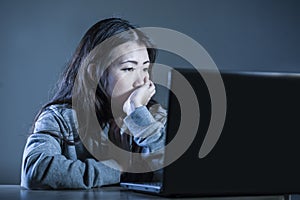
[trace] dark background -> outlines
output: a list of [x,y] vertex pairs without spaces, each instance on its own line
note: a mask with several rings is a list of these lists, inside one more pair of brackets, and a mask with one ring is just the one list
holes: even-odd
[[[275,71],[300,71],[300,27],[300,1],[294,0],[196,0],[192,1],[156,0],[150,1],[128,0],[112,0],[108,1],[94,0],[54,0],[50,1],[29,0],[25,1],[3,0],[0,3],[0,106],[0,131],[1,135],[0,144],[0,184],[18,184],[20,180],[20,172],[22,153],[28,132],[35,114],[38,110],[50,97],[50,92],[58,78],[60,73],[83,35],[88,28],[100,19],[113,16],[126,18],[133,23],[143,27],[151,26],[169,28],[183,33],[191,37],[204,47],[220,69]],[[174,59],[167,53],[162,53],[159,58],[159,62],[173,66],[186,66],[185,61],[178,59]]]

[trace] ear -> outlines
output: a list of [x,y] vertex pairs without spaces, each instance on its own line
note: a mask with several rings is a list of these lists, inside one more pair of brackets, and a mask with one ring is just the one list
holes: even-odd
[[90,79],[95,82],[95,80],[98,84],[97,75],[96,64],[92,63],[89,63],[87,67],[87,73]]

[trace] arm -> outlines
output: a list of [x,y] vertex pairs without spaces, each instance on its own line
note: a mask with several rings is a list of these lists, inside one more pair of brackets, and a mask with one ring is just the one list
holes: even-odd
[[128,127],[129,131],[133,134],[135,142],[140,146],[148,149],[148,151],[152,152],[163,147],[165,142],[165,131],[167,115],[164,109],[158,105],[154,105],[148,110],[145,105],[137,108],[128,116],[124,120],[125,125]]
[[149,80],[149,77],[146,76],[144,80],[144,84],[134,90],[130,95],[123,105],[123,111],[128,115],[124,120],[125,124],[133,135],[135,141],[139,146],[144,147],[145,152],[152,152],[163,147],[164,145],[165,127],[167,115],[165,110],[158,104],[151,106],[149,110],[146,107],[146,106],[151,98],[155,93],[155,86],[152,81]]
[[[40,117],[40,118],[36,124],[36,131],[28,138],[23,155],[21,182],[21,186],[32,189],[44,189],[51,188],[55,189],[70,188],[78,188],[85,189],[119,182],[120,176],[120,171],[108,167],[102,163],[92,159],[87,159],[83,161],[76,159],[76,154],[74,160],[74,155],[64,155],[61,146],[62,141],[59,139],[48,134],[40,133],[46,131],[54,134],[62,134],[63,124],[61,116],[58,116],[53,113],[48,112]],[[69,158],[73,156],[73,160]]]
[[135,142],[138,146],[142,147],[142,151],[141,158],[132,162],[138,162],[137,166],[138,165],[142,165],[147,168],[149,167],[153,170],[159,169],[163,166],[164,162],[164,154],[165,138],[167,115],[166,110],[157,104],[151,106],[148,111],[146,106],[151,98],[155,93],[155,86],[152,81],[145,77],[144,84],[133,91],[123,105],[123,110],[127,115],[124,120],[124,124],[125,124],[132,135]]
[[139,165],[137,169],[141,170],[142,169],[152,173],[144,173],[143,176],[139,175],[136,178],[134,174],[127,175],[125,179],[141,180],[146,181],[160,179],[161,176],[157,170],[162,168],[164,165],[164,150],[160,151],[155,151],[165,147],[165,136],[167,115],[166,110],[161,107],[160,105],[156,104],[148,110],[145,106],[139,107],[123,120],[128,129],[133,135],[134,140],[138,145],[142,147],[141,159],[137,158],[137,160],[132,160],[135,165]]

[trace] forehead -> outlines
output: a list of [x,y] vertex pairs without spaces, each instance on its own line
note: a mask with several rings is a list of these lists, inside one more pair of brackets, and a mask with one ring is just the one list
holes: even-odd
[[143,54],[147,57],[146,59],[148,59],[148,55],[145,45],[140,44],[136,42],[127,42],[125,43],[120,45],[116,47],[112,50],[110,54],[110,58],[111,62],[113,62],[117,60],[121,60],[129,58],[138,54],[140,57],[142,53]]

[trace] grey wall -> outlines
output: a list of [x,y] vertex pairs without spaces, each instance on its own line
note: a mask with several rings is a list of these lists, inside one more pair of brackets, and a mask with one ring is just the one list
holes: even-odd
[[[300,3],[296,0],[215,0],[175,1],[171,0],[135,1],[112,0],[108,1],[84,0],[47,1],[31,0],[25,1],[4,0],[0,2],[0,80],[0,132],[1,136],[0,145],[0,184],[6,184],[19,183],[21,158],[22,152],[28,131],[35,114],[42,104],[46,102],[50,95],[49,91],[53,86],[59,74],[85,31],[98,20],[106,17],[117,16],[126,18],[130,21],[141,26],[155,26],[169,28],[185,33],[200,43],[209,53],[219,68],[228,69],[300,71],[300,27]],[[159,59],[166,64],[179,66],[186,65],[185,61],[173,59],[168,53],[162,53]]]

